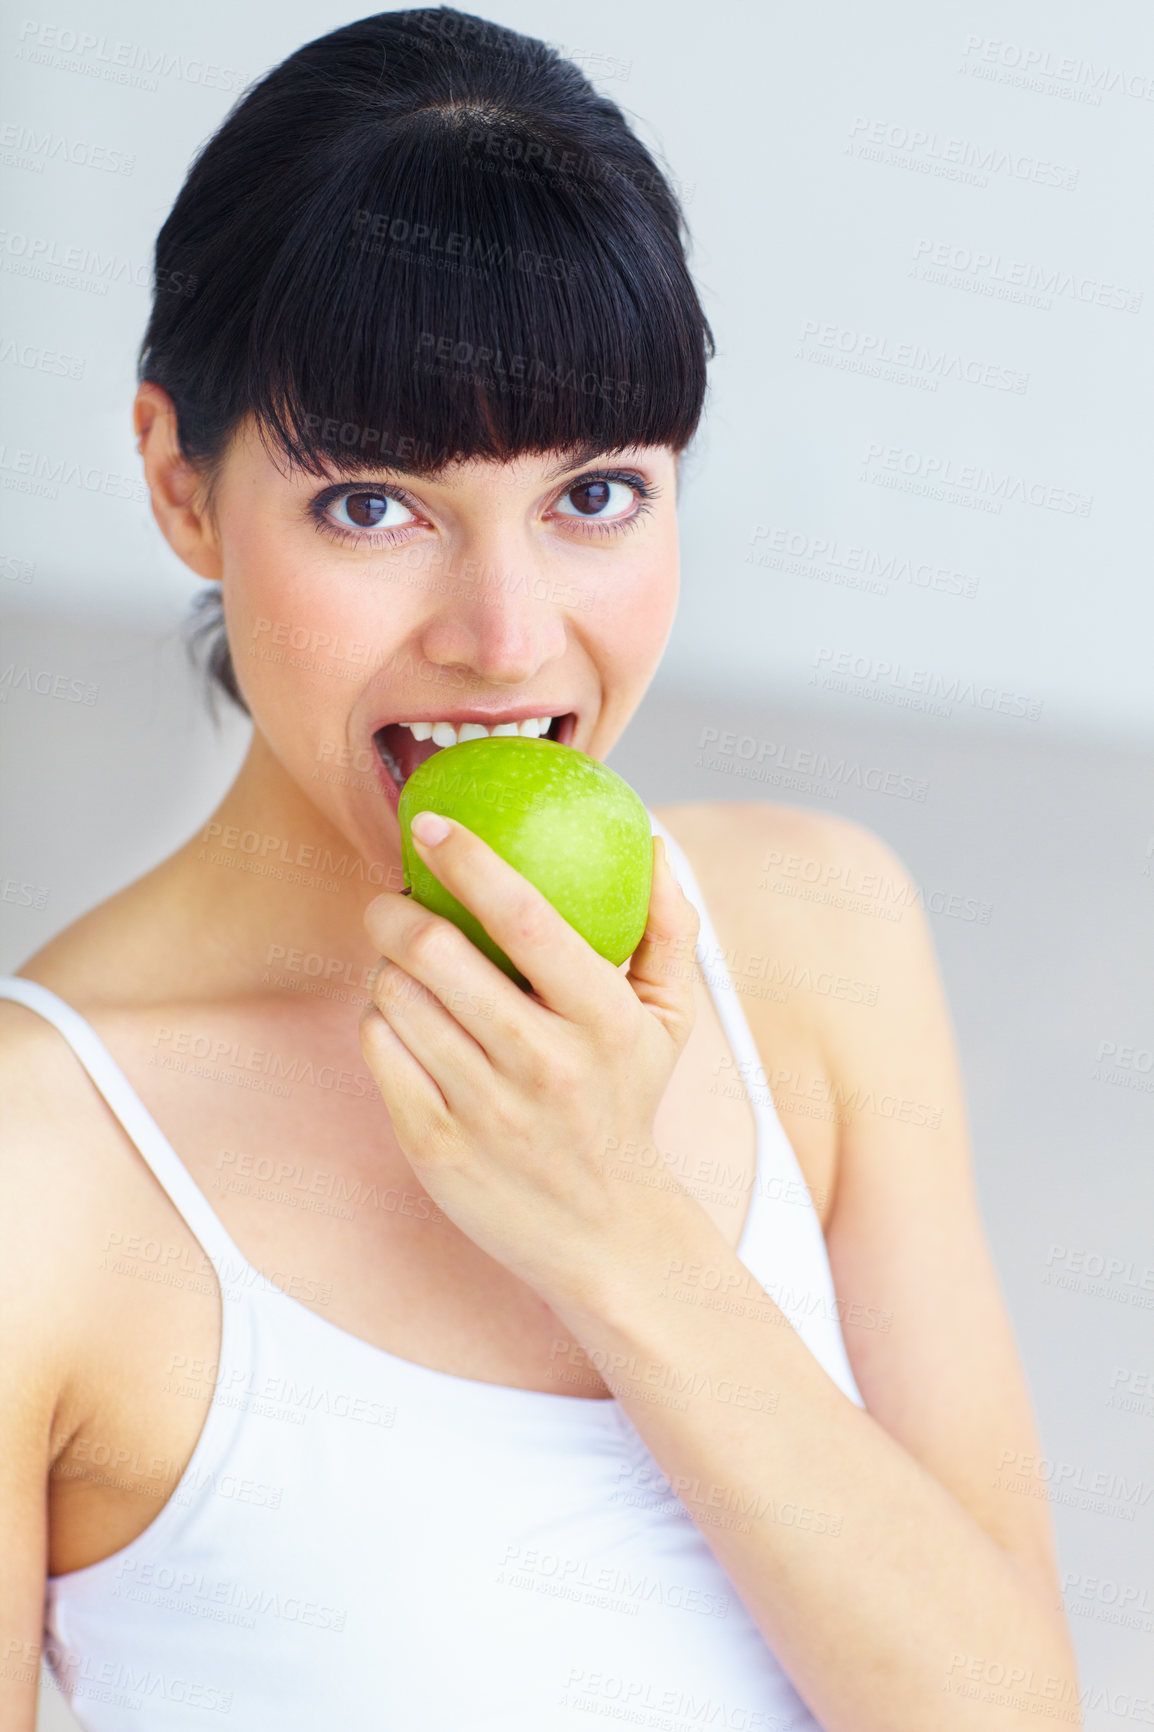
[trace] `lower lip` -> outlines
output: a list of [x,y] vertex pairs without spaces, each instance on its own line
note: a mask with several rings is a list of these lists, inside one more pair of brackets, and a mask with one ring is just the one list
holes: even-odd
[[[370,744],[375,759],[379,784],[393,813],[398,813],[401,790],[377,751],[375,741]],[[570,745],[577,726],[577,717],[575,712],[571,712],[562,718],[556,743]]]

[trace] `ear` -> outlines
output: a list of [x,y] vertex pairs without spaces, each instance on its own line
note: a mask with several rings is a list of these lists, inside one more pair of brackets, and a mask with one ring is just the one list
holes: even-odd
[[134,401],[133,422],[155,519],[169,544],[184,563],[205,580],[220,581],[221,561],[215,526],[203,502],[204,478],[189,464],[180,451],[175,407],[167,391],[149,380],[140,384]]

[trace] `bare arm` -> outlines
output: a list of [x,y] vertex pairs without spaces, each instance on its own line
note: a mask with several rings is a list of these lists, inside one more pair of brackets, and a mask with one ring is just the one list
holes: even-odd
[[[975,1202],[957,1061],[925,920],[909,896],[900,922],[824,915],[807,938],[845,973],[881,985],[876,1007],[831,1006],[825,1033],[828,1079],[843,1115],[838,1188],[827,1242],[838,1296],[891,1314],[890,1330],[846,1329],[847,1348],[868,1412],[845,1398],[700,1209],[672,1204],[661,1233],[622,1267],[608,1264],[598,1289],[551,1302],[605,1376],[808,1705],[829,1732],[1016,1732],[1043,1717],[1080,1727],[1075,1660],[1063,1616],[1047,1508],[998,1484],[998,1463],[1038,1457],[1032,1412]],[[813,819],[809,844],[865,871],[903,872],[890,853],[856,826]],[[767,831],[767,811],[749,806],[727,852],[733,888],[758,871]],[[880,1107],[883,1097],[930,1107],[903,1118]],[[701,1302],[728,1292],[744,1301],[741,1310]],[[763,913],[753,896],[750,948]],[[708,1284],[683,1277],[696,1267],[709,1270]],[[653,1396],[676,1387],[678,1405]]]

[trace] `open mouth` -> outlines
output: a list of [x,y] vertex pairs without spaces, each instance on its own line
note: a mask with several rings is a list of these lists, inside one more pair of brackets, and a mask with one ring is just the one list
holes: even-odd
[[553,716],[543,715],[487,724],[472,721],[454,722],[448,720],[388,723],[374,733],[373,740],[381,763],[396,790],[397,796],[417,767],[438,751],[467,740],[495,736],[543,738],[563,744],[570,744],[577,722],[576,711]]

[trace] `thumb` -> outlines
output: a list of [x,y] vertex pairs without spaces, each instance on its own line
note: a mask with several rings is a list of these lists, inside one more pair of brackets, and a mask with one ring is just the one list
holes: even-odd
[[697,976],[695,946],[700,928],[699,914],[677,882],[662,839],[654,835],[652,885],[647,924],[641,940],[630,961],[627,978],[640,1000],[659,1018],[680,1052],[693,1026],[695,1017],[693,983]]

